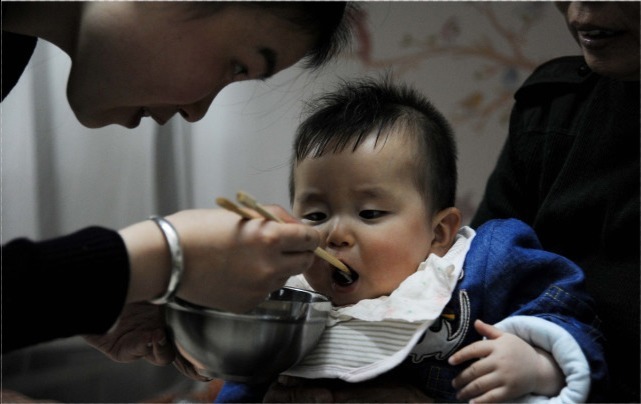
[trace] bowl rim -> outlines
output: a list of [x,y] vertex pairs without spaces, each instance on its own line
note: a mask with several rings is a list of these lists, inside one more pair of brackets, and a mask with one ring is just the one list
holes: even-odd
[[[241,320],[244,319],[281,319],[288,322],[288,319],[283,319],[277,316],[261,313],[251,313],[261,304],[270,300],[266,299],[260,303],[253,309],[246,313],[236,313],[198,305],[178,297],[174,296],[172,300],[167,303],[167,307],[173,309],[191,313],[204,314],[210,314],[222,317],[232,318]],[[288,286],[284,286],[271,293],[268,298],[283,290],[291,290],[297,292],[303,292],[312,295],[312,299],[308,302],[297,302],[299,303],[314,306],[327,306],[327,308],[319,311],[325,311],[329,312],[332,306],[331,300],[327,296],[316,291]]]

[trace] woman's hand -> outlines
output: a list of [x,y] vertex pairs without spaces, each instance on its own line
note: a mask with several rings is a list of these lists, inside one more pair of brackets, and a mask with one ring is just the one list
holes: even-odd
[[156,365],[163,366],[173,362],[175,355],[174,348],[168,339],[165,330],[164,307],[145,303],[130,303],[125,306],[116,324],[106,334],[98,335],[85,335],[84,339],[92,346],[102,352],[113,361],[127,363],[143,358]]
[[[174,226],[180,238],[184,260],[184,273],[176,295],[195,304],[236,312],[247,311],[266,298],[269,293],[283,286],[289,277],[301,273],[310,266],[314,258],[313,250],[320,244],[320,237],[316,230],[299,223],[278,206],[269,209],[289,223],[279,223],[260,218],[248,220],[240,218],[237,214],[220,209],[182,211],[166,217]],[[129,252],[131,269],[131,280],[127,301],[149,300],[161,295],[167,286],[169,277],[171,258],[162,233],[152,221],[144,221],[120,231]]]
[[186,376],[197,381],[207,381],[211,379],[197,373],[193,365],[181,356],[167,335],[164,313],[164,307],[147,303],[132,303],[125,305],[117,323],[108,333],[101,335],[85,335],[84,340],[100,351],[113,361],[125,363],[140,359],[144,359],[157,366],[164,366],[173,362],[175,367]]

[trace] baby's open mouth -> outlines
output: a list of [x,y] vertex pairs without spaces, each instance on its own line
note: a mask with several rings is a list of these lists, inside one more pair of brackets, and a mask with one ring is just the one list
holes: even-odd
[[357,272],[348,266],[350,273],[348,274],[338,269],[334,269],[332,274],[332,278],[334,282],[340,286],[347,286],[353,284],[357,280],[359,276]]

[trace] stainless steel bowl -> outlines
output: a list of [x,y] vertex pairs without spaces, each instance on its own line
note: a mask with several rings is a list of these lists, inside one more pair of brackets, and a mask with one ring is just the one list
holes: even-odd
[[236,314],[200,307],[178,299],[167,305],[166,316],[173,340],[181,354],[196,367],[199,373],[205,376],[238,382],[253,383],[261,383],[272,379],[298,362],[317,344],[324,329],[331,306],[330,301],[323,295],[310,291],[288,287],[284,287],[274,292],[255,309],[245,314]]

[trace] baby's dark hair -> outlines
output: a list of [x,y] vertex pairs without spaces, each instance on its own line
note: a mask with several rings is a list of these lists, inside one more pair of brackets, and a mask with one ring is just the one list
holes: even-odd
[[316,69],[326,64],[348,46],[352,38],[352,32],[355,18],[360,11],[360,6],[352,2],[335,1],[222,1],[187,2],[192,9],[192,16],[197,17],[211,14],[228,7],[236,6],[261,9],[268,13],[284,19],[296,25],[303,34],[310,35],[315,38],[315,42],[303,59],[303,67]]
[[393,84],[390,78],[387,76],[379,80],[368,78],[351,81],[343,81],[335,91],[323,95],[307,103],[303,113],[308,117],[298,126],[294,142],[289,185],[290,200],[293,201],[294,191],[293,170],[300,161],[306,158],[316,158],[328,153],[342,152],[347,147],[356,150],[367,137],[374,134],[377,143],[398,132],[410,135],[410,139],[415,139],[415,183],[433,213],[455,205],[457,178],[457,155],[455,139],[450,125],[443,115],[419,92],[405,85]]

